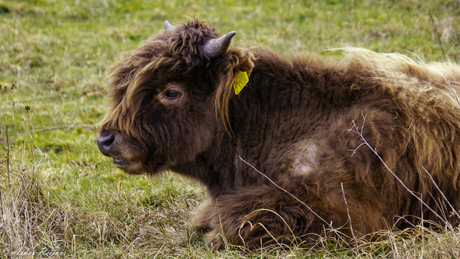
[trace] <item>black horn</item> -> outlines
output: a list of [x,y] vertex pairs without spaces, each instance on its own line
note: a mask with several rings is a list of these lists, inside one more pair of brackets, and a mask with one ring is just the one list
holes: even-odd
[[210,58],[215,58],[220,56],[224,54],[227,50],[231,42],[232,37],[236,34],[235,30],[230,32],[217,39],[212,39],[206,42],[204,46],[204,51],[206,55]]

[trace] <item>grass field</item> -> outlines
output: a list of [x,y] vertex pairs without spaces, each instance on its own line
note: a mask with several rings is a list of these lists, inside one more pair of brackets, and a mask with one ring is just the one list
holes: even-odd
[[188,221],[193,209],[205,198],[205,190],[198,184],[170,173],[154,178],[127,175],[111,166],[111,160],[100,154],[96,146],[97,126],[107,108],[104,87],[108,80],[105,72],[121,52],[135,48],[143,39],[163,31],[163,21],[167,19],[173,24],[187,21],[188,17],[199,17],[217,28],[218,32],[238,31],[232,44],[241,46],[264,45],[288,57],[303,52],[313,52],[328,55],[328,49],[348,45],[363,47],[380,52],[399,52],[414,58],[429,61],[451,60],[458,63],[460,52],[460,2],[443,0],[358,1],[350,0],[307,1],[303,0],[272,1],[266,0],[238,1],[185,0],[127,1],[101,0],[0,0],[0,131],[0,203],[1,208],[0,237],[0,257],[142,258],[164,257],[227,258],[253,257],[268,258],[295,256],[302,257],[399,257],[460,258],[460,231],[446,231],[437,234],[428,230],[391,233],[388,239],[371,243],[364,242],[352,245],[326,240],[314,246],[278,247],[268,250],[244,253],[232,245],[223,251],[211,251],[206,245],[201,234],[193,231]]

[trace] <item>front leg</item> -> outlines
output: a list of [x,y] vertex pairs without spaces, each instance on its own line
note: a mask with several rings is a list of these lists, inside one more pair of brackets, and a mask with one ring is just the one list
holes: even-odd
[[249,248],[264,246],[277,243],[292,244],[297,241],[307,239],[308,230],[315,232],[322,232],[322,228],[314,230],[310,226],[317,221],[312,213],[301,206],[299,202],[282,191],[264,185],[262,186],[251,186],[243,189],[239,189],[232,193],[218,196],[213,202],[209,201],[200,207],[197,216],[197,226],[207,231],[206,236],[206,240],[211,247],[215,249],[220,249],[224,248],[226,242],[235,245],[240,245]]
[[209,199],[208,199],[196,209],[195,214],[192,218],[192,224],[196,229],[197,230],[206,233],[210,232],[214,229],[213,224],[213,220],[215,209],[215,205],[213,201]]

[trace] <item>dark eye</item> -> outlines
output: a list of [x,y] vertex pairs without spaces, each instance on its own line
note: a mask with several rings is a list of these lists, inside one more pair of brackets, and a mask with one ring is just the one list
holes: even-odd
[[167,91],[166,91],[164,95],[168,98],[171,99],[176,99],[180,96],[180,92],[173,90],[169,90]]

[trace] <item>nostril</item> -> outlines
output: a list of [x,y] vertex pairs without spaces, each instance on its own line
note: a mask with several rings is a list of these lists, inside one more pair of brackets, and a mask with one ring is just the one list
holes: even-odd
[[100,150],[103,154],[108,155],[110,149],[115,139],[115,137],[113,134],[103,135],[102,134],[97,137],[97,144]]

